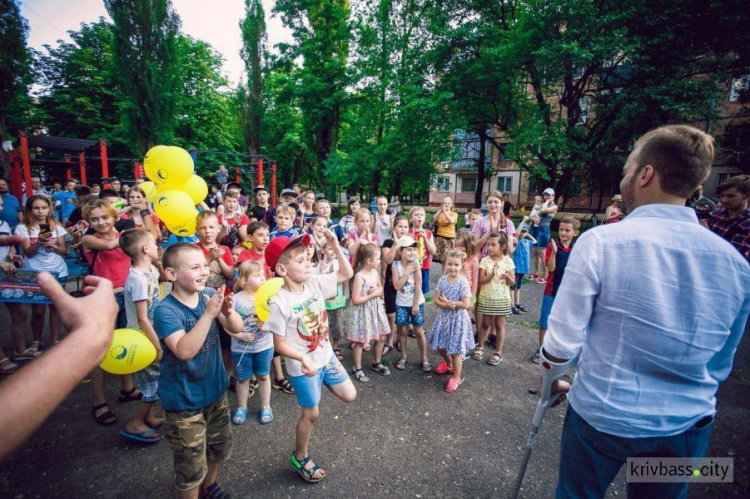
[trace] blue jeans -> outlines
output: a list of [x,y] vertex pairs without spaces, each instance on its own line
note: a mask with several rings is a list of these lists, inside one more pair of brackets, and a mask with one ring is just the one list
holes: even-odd
[[[645,438],[624,438],[601,432],[590,425],[569,406],[565,418],[561,444],[558,486],[555,495],[556,499],[569,498],[603,498],[607,489],[628,457],[705,457],[713,425],[713,417],[702,420],[693,427],[677,435]],[[646,498],[687,498],[688,483],[627,483],[627,497]]]

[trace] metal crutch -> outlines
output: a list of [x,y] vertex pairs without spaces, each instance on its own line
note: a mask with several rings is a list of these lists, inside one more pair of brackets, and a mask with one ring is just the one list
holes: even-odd
[[552,383],[566,374],[574,367],[578,364],[580,353],[563,363],[556,363],[546,358],[544,349],[540,349],[540,361],[539,365],[542,378],[541,395],[536,408],[532,423],[532,429],[528,440],[527,447],[516,483],[512,497],[517,498],[521,487],[527,466],[534,446],[536,441],[536,436],[542,423],[544,417],[548,409],[562,397],[564,393],[557,393],[553,396],[549,395]]

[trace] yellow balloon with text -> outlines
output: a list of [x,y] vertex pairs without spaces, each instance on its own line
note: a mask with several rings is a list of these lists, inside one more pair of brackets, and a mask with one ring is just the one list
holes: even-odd
[[189,195],[179,190],[171,189],[159,193],[153,203],[155,212],[159,218],[167,227],[180,225],[186,222],[192,217],[194,217],[196,212],[194,204]]
[[157,353],[156,349],[146,335],[142,332],[134,329],[125,328],[115,330],[113,334],[113,339],[111,345],[104,358],[99,365],[103,370],[113,374],[121,375],[130,374],[141,370],[148,366],[156,359]]
[[255,309],[256,315],[261,322],[267,321],[270,313],[270,302],[276,295],[285,282],[282,278],[272,278],[261,285],[256,293],[255,302]]
[[192,175],[190,179],[184,184],[179,189],[188,194],[196,205],[204,201],[208,194],[208,186],[204,179],[196,175]]
[[177,189],[188,181],[193,174],[194,166],[192,158],[188,152],[181,148],[173,146],[156,146],[147,153],[144,162],[144,170],[148,178],[159,186],[168,189]]
[[196,219],[198,214],[197,210],[193,209],[193,213],[190,218],[183,222],[176,225],[172,225],[166,224],[169,231],[176,235],[181,237],[190,236],[196,233]]

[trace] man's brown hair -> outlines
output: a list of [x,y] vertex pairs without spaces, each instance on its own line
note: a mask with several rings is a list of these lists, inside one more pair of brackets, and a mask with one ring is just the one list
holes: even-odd
[[658,174],[658,178],[661,188],[665,193],[681,197],[688,198],[709,175],[714,157],[714,139],[709,135],[693,127],[682,125],[669,125],[652,130],[640,138],[637,142],[636,147],[640,146],[641,150],[636,160],[638,166],[637,172],[646,166],[651,165]]
[[716,195],[721,195],[725,191],[732,188],[736,188],[742,195],[748,195],[750,192],[750,175],[738,175],[730,178],[719,186],[716,190]]

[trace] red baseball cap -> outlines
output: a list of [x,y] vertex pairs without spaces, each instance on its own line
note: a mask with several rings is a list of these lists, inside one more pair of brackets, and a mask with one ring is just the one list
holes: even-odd
[[304,234],[304,235],[294,238],[283,236],[274,238],[267,246],[264,254],[267,265],[272,272],[275,272],[276,265],[281,254],[300,245],[309,246],[312,241],[310,234]]

